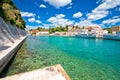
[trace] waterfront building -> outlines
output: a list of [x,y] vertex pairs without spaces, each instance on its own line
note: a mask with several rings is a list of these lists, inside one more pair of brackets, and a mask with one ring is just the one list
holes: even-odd
[[101,30],[103,29],[99,26],[89,26],[85,28],[84,28],[80,31],[78,35],[83,35],[81,34],[85,35],[89,36],[88,35],[93,37],[93,36],[97,38],[102,38],[104,34],[108,34],[108,31],[106,30]]
[[68,26],[68,31],[71,31],[73,27],[69,25]]
[[120,31],[120,26],[114,26],[112,27],[111,28],[112,32],[115,31],[116,32]]
[[35,35],[40,31],[38,30],[34,29],[29,32],[34,35]]
[[103,35],[103,38],[106,39],[116,40],[120,40],[120,26],[115,26],[117,27],[111,27],[112,33],[113,34],[107,34]]
[[49,35],[49,30],[43,30],[45,31],[40,31],[36,34],[37,36],[42,35]]
[[68,32],[65,34],[68,36],[73,36],[77,34],[81,31],[81,28],[77,26],[72,26],[68,25]]
[[57,35],[62,36],[67,35],[67,32],[55,32],[54,35]]

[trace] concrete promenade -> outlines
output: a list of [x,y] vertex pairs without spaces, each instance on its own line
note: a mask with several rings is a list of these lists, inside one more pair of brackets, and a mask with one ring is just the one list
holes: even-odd
[[39,69],[28,72],[23,73],[14,75],[13,76],[9,76],[4,78],[1,78],[0,80],[70,80],[70,78],[61,66],[59,63],[58,65],[56,65],[48,67],[41,69]]
[[22,37],[19,38],[21,39],[18,39],[14,40],[14,43],[10,42],[1,46],[0,47],[0,74],[4,68],[8,63],[13,56],[21,46],[23,43],[23,41],[28,37],[26,36]]

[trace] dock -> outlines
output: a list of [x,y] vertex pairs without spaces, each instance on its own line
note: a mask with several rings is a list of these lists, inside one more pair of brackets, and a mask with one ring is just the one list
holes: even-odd
[[0,80],[72,80],[70,78],[60,64],[58,64],[53,66],[42,68],[44,69],[39,69],[28,72],[17,74],[12,76],[4,77],[6,78],[1,78]]

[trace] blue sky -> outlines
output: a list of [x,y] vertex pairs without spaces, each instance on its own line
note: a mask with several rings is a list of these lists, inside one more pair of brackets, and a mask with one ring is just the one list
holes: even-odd
[[21,12],[21,14],[26,23],[27,28],[45,27],[50,27],[70,25],[87,26],[100,26],[104,28],[105,27],[117,26],[120,25],[120,0],[13,0],[13,1]]

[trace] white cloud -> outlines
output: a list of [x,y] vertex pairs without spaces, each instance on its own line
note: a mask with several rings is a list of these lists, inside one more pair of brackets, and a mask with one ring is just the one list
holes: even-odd
[[74,3],[70,3],[70,6],[74,5],[72,4]]
[[35,18],[29,18],[28,21],[31,22],[35,22]]
[[28,12],[20,12],[22,17],[34,17],[36,14]]
[[36,29],[38,26],[26,25],[26,26],[28,30],[32,29]]
[[46,5],[42,4],[41,3],[40,8],[46,8]]
[[101,19],[105,17],[109,14],[109,9],[111,9],[117,7],[119,4],[120,6],[120,0],[103,0],[103,3],[98,6],[98,7],[93,10],[92,11],[91,13],[87,14],[88,19],[93,20],[93,21]]
[[34,21],[39,24],[42,22],[39,20]]
[[71,9],[72,7],[73,6],[69,6],[68,8],[67,6],[67,9]]
[[61,26],[70,25],[74,23],[74,21],[70,21],[70,20],[63,18],[66,16],[63,14],[59,14],[54,17],[50,17],[47,21],[51,23],[55,26]]
[[81,12],[78,12],[74,14],[73,17],[74,18],[79,18],[83,15],[82,14]]
[[48,28],[53,27],[53,24],[42,24],[43,27],[47,29],[50,29]]
[[81,22],[82,21],[86,19],[83,17],[80,18]]
[[116,7],[115,11],[120,11],[120,7]]
[[119,4],[120,6],[120,0],[104,0],[104,2],[96,8],[99,10],[106,10],[117,7]]
[[36,20],[33,16],[33,18],[29,18],[28,21],[32,23],[34,22],[40,24],[42,22],[40,20]]
[[44,0],[44,1],[49,3],[51,5],[58,9],[61,7],[63,7],[71,3],[73,1],[71,0]]
[[120,22],[120,18],[118,17],[114,17],[111,19],[105,20],[101,23],[106,24],[112,24]]
[[107,11],[94,11],[93,9],[93,12],[89,14],[87,14],[88,18],[88,19],[93,20],[93,21],[98,20],[107,16],[109,12]]
[[62,14],[55,15],[57,16],[55,17],[60,19],[65,17],[65,15],[63,14]]
[[32,25],[26,25],[26,26],[28,30],[33,29],[37,29],[39,27],[46,28],[44,29],[49,29],[50,25],[51,24],[44,24],[42,25],[36,25],[38,26]]
[[82,27],[85,26],[83,27],[94,26],[100,26],[97,24],[91,22],[93,21],[89,20],[85,20],[81,21],[74,24],[77,25],[81,27]]
[[119,18],[119,16],[113,16],[113,18]]
[[102,1],[100,0],[99,0],[95,3],[98,4]]
[[68,9],[71,9],[73,4],[74,3],[70,3],[70,6],[66,8]]
[[40,16],[38,16],[36,17],[40,19]]

